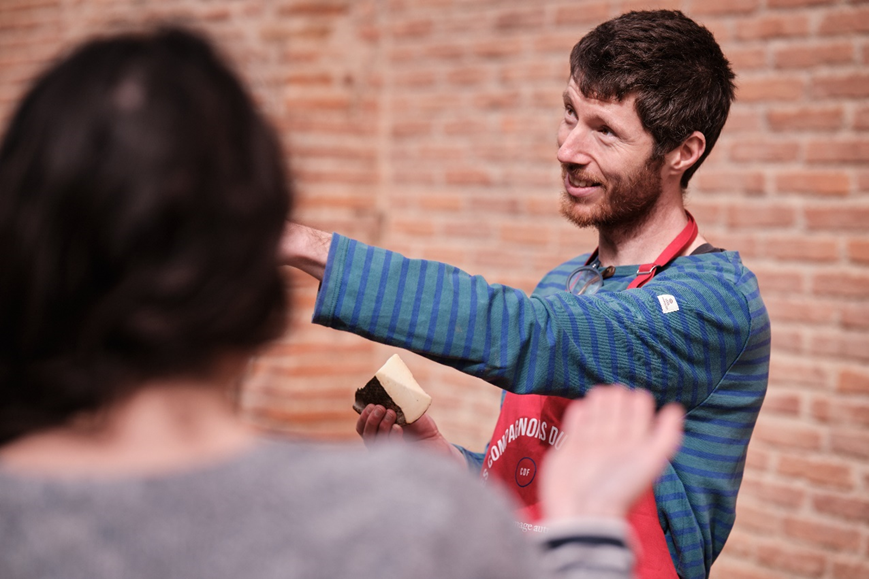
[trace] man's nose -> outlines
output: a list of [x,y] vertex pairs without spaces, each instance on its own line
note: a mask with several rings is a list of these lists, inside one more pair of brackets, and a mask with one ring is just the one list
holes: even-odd
[[589,139],[590,135],[588,131],[578,125],[571,128],[562,127],[560,134],[560,145],[557,154],[557,158],[561,164],[566,164],[587,165],[591,160],[589,153],[590,144]]

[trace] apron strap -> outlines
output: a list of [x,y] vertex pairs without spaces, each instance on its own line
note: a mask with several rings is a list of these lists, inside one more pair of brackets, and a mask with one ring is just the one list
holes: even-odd
[[[675,237],[654,262],[640,265],[637,271],[636,276],[629,285],[627,289],[631,289],[640,288],[653,278],[659,269],[667,265],[693,243],[698,234],[698,227],[696,222],[691,213],[685,210],[688,222],[681,232]],[[598,247],[592,253],[584,265],[589,265],[597,258],[599,249]]]

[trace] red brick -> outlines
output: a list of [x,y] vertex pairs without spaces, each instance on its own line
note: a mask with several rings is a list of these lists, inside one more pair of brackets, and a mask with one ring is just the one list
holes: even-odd
[[777,470],[780,474],[793,477],[797,479],[802,479],[819,486],[846,489],[852,489],[854,485],[854,474],[850,465],[819,459],[810,459],[789,455],[782,455],[779,461]]
[[869,395],[869,371],[848,368],[842,370],[839,374],[837,382],[836,390],[841,393],[846,394],[852,394]]
[[521,94],[517,91],[512,91],[494,90],[492,91],[482,91],[475,93],[474,102],[474,106],[482,110],[503,109],[514,109],[519,103],[521,99]]
[[725,138],[730,137],[732,138],[735,134],[744,132],[747,133],[756,134],[758,127],[762,125],[764,118],[760,111],[742,109],[737,107],[731,109],[723,131]]
[[470,257],[467,250],[450,247],[434,245],[438,240],[434,239],[430,241],[426,241],[425,247],[420,251],[419,256],[422,259],[444,262],[460,267],[465,263],[470,263]]
[[357,186],[364,185],[374,185],[377,181],[377,172],[373,170],[363,169],[351,169],[345,168],[339,171],[326,169],[310,169],[306,167],[295,166],[294,169],[294,176],[299,183],[309,184],[314,183],[344,184]]
[[799,519],[792,516],[784,520],[784,531],[785,535],[794,539],[814,546],[837,551],[855,552],[859,549],[861,541],[860,535],[855,528],[851,527],[823,523],[817,520]]
[[328,94],[330,95],[310,96],[299,96],[286,98],[284,102],[285,106],[289,109],[298,112],[305,110],[328,111],[347,111],[354,102],[350,95],[336,94]]
[[394,73],[392,77],[392,81],[394,86],[400,89],[423,89],[435,86],[439,78],[430,70],[401,70]]
[[850,192],[851,186],[850,176],[846,173],[837,171],[823,171],[819,170],[811,171],[804,170],[780,174],[775,177],[776,190],[781,193],[794,193],[829,196],[845,196]]
[[408,236],[429,238],[434,236],[435,232],[434,224],[430,218],[419,218],[415,219],[407,217],[393,217],[390,221],[391,229],[391,233],[399,234]]
[[482,40],[473,44],[472,49],[474,55],[489,59],[499,59],[519,57],[523,49],[521,42],[507,42],[500,40]]
[[10,12],[20,10],[32,10],[38,8],[45,8],[49,7],[54,8],[58,8],[61,4],[61,0],[5,0],[0,11],[8,14]]
[[489,124],[478,119],[464,118],[462,119],[448,121],[443,124],[443,131],[445,135],[453,136],[474,135],[478,135],[489,130]]
[[832,417],[832,405],[830,399],[826,398],[813,399],[810,404],[810,413],[813,418],[820,422],[829,423]]
[[425,38],[430,36],[434,27],[434,23],[431,18],[412,18],[414,19],[402,20],[396,19],[391,22],[390,30],[392,35],[397,38],[410,38],[415,39]]
[[768,535],[776,535],[780,533],[782,528],[782,517],[776,514],[769,509],[765,508],[758,508],[741,502],[737,502],[737,518],[739,525],[743,529],[750,529]]
[[774,448],[790,448],[806,450],[819,450],[822,442],[822,433],[818,428],[814,427],[796,425],[787,420],[761,414],[753,435],[753,440],[765,443]]
[[722,556],[717,559],[710,571],[709,579],[792,579],[792,577],[784,574],[776,573],[769,569],[764,569],[754,566],[754,563],[748,563],[746,559],[738,557],[729,557],[726,543]]
[[460,219],[451,220],[444,225],[442,233],[447,236],[453,238],[462,238],[475,239],[488,238],[493,234],[488,224],[479,220],[473,220],[468,218]]
[[402,184],[406,186],[411,185],[417,185],[428,186],[438,184],[438,179],[433,171],[419,168],[417,167],[405,169],[400,167],[397,167],[392,170],[393,181]]
[[279,15],[288,16],[312,16],[316,17],[331,16],[341,16],[349,11],[349,2],[343,1],[330,1],[318,0],[306,2],[302,1],[297,1],[279,6],[277,10]]
[[492,179],[488,171],[473,169],[467,169],[455,169],[445,171],[445,183],[452,185],[488,185],[492,184]]
[[[529,45],[534,54],[560,58],[563,72],[562,77],[566,83],[569,73],[569,69],[567,61],[567,56],[576,42],[582,37],[582,31],[571,25],[567,27],[566,31],[553,30],[548,34],[540,36],[536,36],[530,41]],[[595,24],[601,22],[601,20],[594,19]]]
[[833,579],[866,579],[869,575],[869,563],[864,561],[842,562],[833,562]]
[[806,160],[810,163],[869,163],[869,139],[846,139],[826,140],[813,140],[808,143],[806,151]]
[[869,459],[869,433],[865,429],[848,431],[837,429],[830,434],[830,446],[833,453],[846,457],[852,457],[860,459],[864,461]]
[[831,403],[831,414],[835,417],[837,425],[864,427],[869,426],[869,403],[863,403],[847,399],[840,399]]
[[[801,269],[787,268],[778,266],[774,267],[766,267],[761,265],[753,266],[753,270],[757,277],[762,292],[782,293],[790,295],[794,295],[804,293],[807,287],[805,276]],[[785,345],[780,341],[783,339],[781,332],[777,331],[774,338],[779,346]]]
[[730,0],[726,2],[710,2],[702,0],[691,0],[688,12],[693,15],[713,15],[742,14],[754,12],[760,7],[760,0]]
[[858,303],[846,303],[841,306],[840,318],[842,327],[846,329],[859,330],[865,330],[869,329],[869,309],[865,301]]
[[796,160],[799,150],[799,145],[794,142],[779,142],[767,140],[741,140],[732,144],[730,148],[730,155],[732,159],[736,161],[759,162],[783,162]]
[[862,131],[869,130],[869,107],[857,108],[854,114],[854,121],[853,128]]
[[733,47],[726,50],[727,57],[738,76],[742,71],[749,70],[757,70],[766,68],[768,64],[767,51],[765,47]]
[[856,8],[854,9],[839,10],[826,13],[823,18],[818,29],[819,34],[844,35],[854,33],[862,33],[869,32],[869,8]]
[[794,417],[799,415],[801,408],[801,398],[798,394],[775,392],[768,392],[765,397],[763,404],[763,410],[764,414]]
[[[813,390],[824,389],[831,382],[830,373],[826,365],[810,359],[781,356],[774,356],[770,363],[770,380],[788,386],[810,386]],[[776,334],[773,338],[776,342],[778,338]],[[777,317],[773,323],[779,321]]]
[[869,96],[869,74],[865,73],[852,73],[843,75],[818,75],[812,79],[811,93],[812,97],[817,98],[842,97],[847,98],[864,98]]
[[817,273],[812,276],[812,284],[815,294],[819,295],[856,298],[866,297],[869,290],[869,272],[865,273],[849,273],[851,272],[837,273],[832,279],[828,272]]
[[869,220],[869,206],[863,206],[851,204],[839,204],[828,206],[810,206],[805,209],[806,226],[811,230],[825,230],[836,231],[851,230],[865,233],[866,225]]
[[[839,310],[832,301],[826,302],[821,301],[816,298],[796,297],[776,297],[764,300],[773,322],[798,322],[807,324],[828,325],[837,322]],[[792,378],[799,378],[798,375]]]
[[732,193],[736,192],[759,193],[764,192],[764,178],[762,173],[757,172],[737,171],[729,172],[708,170],[703,166],[692,179],[692,185],[703,191],[727,192]]
[[[737,81],[737,100],[741,103],[773,102],[784,101],[796,101],[803,97],[805,90],[805,84],[802,78],[774,76],[772,77],[758,77],[744,78]],[[835,85],[827,90],[853,90],[852,83],[860,81],[842,80],[837,79],[829,82]]]
[[445,212],[450,213],[460,212],[465,207],[464,202],[465,196],[456,193],[438,192],[438,193],[427,195],[421,195],[417,197],[418,206],[428,212],[434,212],[441,213]]
[[520,30],[524,32],[540,28],[544,20],[544,12],[542,7],[538,6],[530,6],[519,9],[509,10],[494,15],[494,19],[495,29],[502,32],[509,31]]
[[[610,17],[611,6],[611,2],[583,2],[582,5],[571,4],[566,6],[557,6],[554,15],[554,21],[560,26],[573,26],[579,24],[597,24],[606,20]],[[574,41],[579,40],[579,34]]]
[[754,446],[749,447],[746,459],[746,469],[756,472],[768,471],[772,462],[772,457],[771,453]]
[[740,491],[740,501],[755,499],[765,506],[770,504],[792,510],[797,509],[805,503],[806,491],[792,484],[785,484],[764,480],[754,480],[747,474]]
[[819,262],[828,262],[836,260],[839,256],[839,244],[837,239],[788,236],[786,237],[775,237],[767,239],[764,249],[766,254],[776,259],[784,261]]
[[828,515],[848,521],[853,521],[865,523],[869,523],[869,500],[824,493],[819,493],[812,497],[812,505],[816,512]]
[[750,205],[744,202],[738,206],[729,206],[727,213],[727,223],[729,227],[754,229],[759,228],[784,228],[793,226],[796,222],[796,211],[791,207],[786,205],[767,203]]
[[[469,47],[457,43],[443,42],[428,44],[421,51],[423,56],[440,61],[455,61],[466,57],[469,53]],[[420,59],[416,58],[414,60],[418,61]]]
[[307,209],[325,209],[340,210],[345,209],[362,210],[369,209],[374,204],[374,194],[368,194],[360,195],[358,191],[353,193],[343,194],[315,195],[304,198],[302,204]]
[[829,333],[815,332],[811,337],[809,346],[812,353],[836,359],[869,362],[869,335],[859,332],[847,332]]
[[768,0],[768,6],[771,8],[791,8],[811,6],[828,5],[838,3],[838,0]]
[[856,176],[856,190],[861,193],[865,192],[869,192],[869,170],[864,170],[857,171]]
[[773,60],[777,68],[786,69],[805,69],[818,66],[847,64],[855,61],[855,48],[850,42],[836,42],[823,44],[809,45],[802,43],[797,46],[789,46],[777,49],[773,52]]
[[[722,554],[724,559],[754,560],[757,544],[757,540],[747,533],[741,532],[740,526],[736,525],[727,540]],[[740,497],[745,496],[742,489]],[[718,564],[716,564],[714,569],[718,570]],[[713,569],[713,577],[716,576]]]
[[776,38],[783,38],[808,35],[809,29],[809,19],[806,14],[775,13],[759,16],[752,16],[736,23],[736,37],[742,40],[766,40]]
[[[818,131],[831,131],[841,128],[844,117],[843,109],[839,106],[832,107],[811,107],[791,109],[778,109],[770,110],[767,114],[767,120],[771,129],[775,131],[803,131],[807,130]],[[869,114],[867,114],[867,126],[869,126]]]
[[[502,250],[473,249],[471,260],[474,266],[474,270],[493,268],[508,270],[516,265],[517,259],[516,255],[511,252],[506,252]],[[502,283],[504,282],[500,277],[498,280],[491,279],[488,281]]]
[[[483,214],[500,216],[503,215],[516,216],[521,214],[521,210],[522,204],[520,199],[514,196],[499,196],[492,194],[480,193],[482,194],[465,194],[465,200],[468,210],[468,214],[473,215]],[[552,218],[558,213],[551,210],[546,214]]]
[[526,223],[507,223],[500,228],[500,238],[508,244],[518,244],[524,247],[533,246],[544,246],[549,245],[552,240],[548,229],[542,227],[538,224]]
[[801,577],[820,577],[825,570],[827,558],[826,554],[801,548],[785,547],[778,545],[759,545],[757,549],[757,561],[762,566],[788,573],[792,573]]

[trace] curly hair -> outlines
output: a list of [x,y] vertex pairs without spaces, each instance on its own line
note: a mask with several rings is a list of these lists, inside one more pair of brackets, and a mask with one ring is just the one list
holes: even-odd
[[570,57],[571,76],[584,96],[603,100],[621,100],[630,95],[636,95],[636,111],[644,127],[656,141],[653,156],[660,157],[676,148],[696,129],[706,137],[706,149],[698,161],[682,175],[681,187],[686,188],[691,177],[711,151],[726,121],[735,92],[734,73],[710,31],[677,10],[631,11],[599,25],[585,36],[573,47]]
[[250,352],[283,331],[289,303],[278,261],[278,244],[292,200],[279,141],[232,70],[204,37],[186,30],[176,27],[91,40],[42,74],[20,102],[0,146],[0,384],[0,443],[41,428],[64,423],[79,412],[98,410],[151,378],[206,373],[223,354]]

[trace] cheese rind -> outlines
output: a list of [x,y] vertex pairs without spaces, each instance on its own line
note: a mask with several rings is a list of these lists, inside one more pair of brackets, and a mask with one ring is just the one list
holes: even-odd
[[367,404],[377,404],[393,410],[397,416],[396,423],[400,425],[411,424],[420,418],[426,411],[431,403],[431,398],[419,385],[403,361],[398,355],[394,354],[387,361],[375,374],[364,387],[357,390],[355,397],[354,410],[360,414]]

